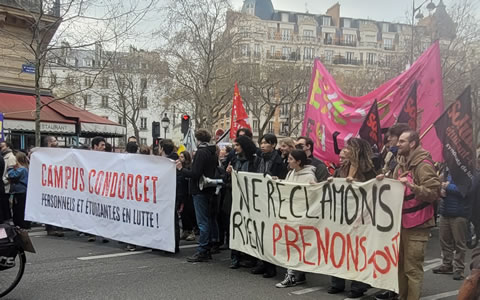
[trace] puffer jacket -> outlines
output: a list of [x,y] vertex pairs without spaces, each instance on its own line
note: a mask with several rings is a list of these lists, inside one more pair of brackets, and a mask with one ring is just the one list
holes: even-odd
[[314,166],[310,165],[305,165],[301,170],[297,172],[294,170],[289,171],[284,181],[299,183],[309,183],[316,182],[316,172],[315,174],[316,169]]
[[439,209],[439,214],[445,217],[461,217],[468,218],[470,214],[471,208],[470,197],[463,197],[456,185],[453,181],[450,173],[447,178],[449,184],[446,188],[446,197],[442,198],[440,202]]

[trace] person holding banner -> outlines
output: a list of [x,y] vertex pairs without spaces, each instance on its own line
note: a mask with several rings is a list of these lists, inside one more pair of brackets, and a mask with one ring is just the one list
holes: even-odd
[[[182,240],[191,241],[195,241],[196,237],[195,235],[194,228],[196,223],[195,218],[195,214],[192,197],[190,190],[190,180],[184,176],[181,172],[178,172],[177,183],[177,187],[180,186],[180,194],[177,194],[181,203],[181,210],[180,210],[182,226],[182,234],[180,238]],[[182,167],[186,169],[190,169],[192,164],[192,159],[190,154],[187,150],[180,153],[179,159],[182,164]]]
[[[257,148],[251,139],[247,136],[243,135],[238,137],[235,141],[234,148],[236,156],[228,166],[226,169],[227,174],[231,174],[233,170],[253,173],[257,171],[259,159],[256,155]],[[230,269],[238,269],[240,266],[253,267],[257,261],[255,259],[247,255],[242,263],[242,253],[233,249],[231,252],[231,260]],[[232,202],[232,195],[231,184],[229,184],[226,194],[225,201],[225,211],[228,212],[228,218],[230,217]],[[228,181],[231,183],[231,178],[229,175]]]
[[[303,150],[295,149],[289,154],[288,159],[288,165],[290,170],[286,177],[285,181],[289,182],[304,183],[311,184],[316,183],[315,167],[308,164],[310,162],[307,158],[306,154]],[[284,288],[291,287],[302,284],[306,282],[306,277],[304,272],[296,271],[292,269],[288,269],[286,274],[284,280],[276,285],[277,288]]]
[[402,123],[397,123],[388,129],[387,134],[388,147],[388,151],[385,157],[384,162],[384,166],[382,172],[385,176],[389,177],[393,177],[393,173],[397,164],[397,160],[398,146],[397,146],[400,135],[405,131],[410,130],[409,125]]
[[[283,162],[281,157],[275,149],[278,143],[277,138],[274,134],[265,134],[261,140],[261,147],[262,155],[258,165],[257,172],[260,173],[281,179],[285,178],[287,174],[287,169]],[[276,276],[276,266],[268,262],[263,261],[251,270],[251,274],[263,274],[263,278],[270,278]]]
[[398,164],[394,172],[394,178],[398,180],[406,186],[403,205],[402,226],[400,238],[399,263],[399,297],[401,300],[420,299],[424,274],[423,265],[426,248],[429,237],[430,229],[435,225],[434,218],[434,209],[433,204],[440,196],[440,192],[441,184],[435,169],[430,153],[422,148],[420,144],[420,138],[417,132],[409,129],[401,134],[398,141]]
[[[343,153],[344,157],[342,160],[340,168],[335,172],[335,177],[346,178],[347,182],[357,181],[364,182],[375,178],[377,174],[372,160],[373,154],[370,144],[366,140],[359,138],[350,138],[347,142],[346,148],[342,149],[341,154]],[[358,298],[362,297],[370,285],[360,282],[352,281],[351,286],[351,290],[348,295],[349,298]],[[345,279],[331,276],[331,285],[327,292],[330,294],[335,294],[343,292],[345,289]],[[329,180],[334,179],[330,177]]]

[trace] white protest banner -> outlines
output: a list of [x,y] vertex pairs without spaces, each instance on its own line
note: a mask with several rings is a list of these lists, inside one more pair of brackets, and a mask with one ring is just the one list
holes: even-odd
[[80,231],[136,245],[174,252],[175,247],[174,228],[174,218],[176,183],[175,163],[163,157],[134,154],[123,154],[81,150],[50,148],[35,149],[31,159],[29,174],[26,209],[26,219]]
[[400,182],[388,179],[380,181],[374,180],[364,183],[348,183],[343,179],[334,179],[332,183],[326,182],[313,185],[292,183],[272,179],[262,174],[239,172],[232,172],[232,206],[230,230],[230,247],[258,258],[280,266],[306,272],[319,273],[367,283],[375,287],[398,292],[398,262],[402,208],[404,188]]

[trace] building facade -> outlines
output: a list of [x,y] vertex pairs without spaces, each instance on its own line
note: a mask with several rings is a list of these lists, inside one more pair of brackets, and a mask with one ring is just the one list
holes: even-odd
[[116,140],[116,145],[121,148],[125,146],[126,140],[131,136],[137,136],[139,144],[148,145],[153,144],[152,129],[152,122],[161,122],[161,127],[167,124],[161,120],[169,120],[168,126],[161,128],[161,138],[170,138],[179,143],[183,136],[180,132],[180,123],[181,115],[186,112],[180,107],[168,103],[166,97],[169,86],[169,81],[168,67],[159,53],[140,50],[130,46],[129,51],[120,52],[104,51],[101,45],[97,44],[94,49],[72,49],[65,41],[60,50],[52,54],[44,72],[43,85],[51,89],[57,98],[63,98],[70,103],[123,125],[126,129],[126,136]]
[[[377,84],[385,81],[400,73],[410,63],[412,51],[415,58],[430,46],[435,37],[431,35],[425,22],[417,24],[412,31],[412,25],[346,17],[341,15],[339,3],[328,9],[325,14],[316,14],[274,10],[271,0],[245,0],[241,13],[236,14],[233,29],[240,35],[239,48],[234,62],[238,64],[257,64],[261,66],[288,64],[311,70],[315,58],[319,59],[335,77],[346,93],[359,96],[377,87]],[[306,97],[297,102],[279,106],[275,115],[269,122],[267,131],[282,135],[287,132],[291,135],[299,134],[299,130],[293,131],[284,128],[301,128]],[[250,118],[255,134],[265,120]],[[438,15],[446,14],[443,1],[437,7]],[[228,118],[218,126],[229,127]],[[367,74],[375,76],[376,80],[366,78]]]

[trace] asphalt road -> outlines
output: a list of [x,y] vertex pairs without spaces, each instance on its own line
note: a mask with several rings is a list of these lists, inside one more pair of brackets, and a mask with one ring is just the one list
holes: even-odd
[[[136,252],[127,252],[123,250],[124,246],[114,241],[104,245],[99,241],[89,244],[84,237],[79,237],[73,232],[68,232],[64,238],[47,237],[44,231],[34,231],[31,235],[38,254],[27,254],[27,264],[25,274],[18,287],[4,299],[40,300],[45,299],[228,299],[287,299],[291,300],[314,299],[345,299],[347,294],[329,295],[326,291],[329,281],[329,276],[308,274],[306,284],[295,287],[282,289],[276,288],[275,284],[283,279],[284,270],[280,268],[276,278],[264,279],[260,276],[250,274],[248,269],[232,270],[228,268],[230,252],[226,250],[215,256],[211,262],[194,264],[186,262],[185,257],[195,252],[195,244],[182,243],[180,254],[168,255],[144,249]],[[425,278],[422,300],[445,299],[455,299],[461,282],[452,280],[450,275],[434,275],[430,269],[440,264],[440,253],[438,237],[438,230],[432,230],[433,236],[429,243],[425,264]],[[373,299],[377,289],[370,289],[363,299]]]

